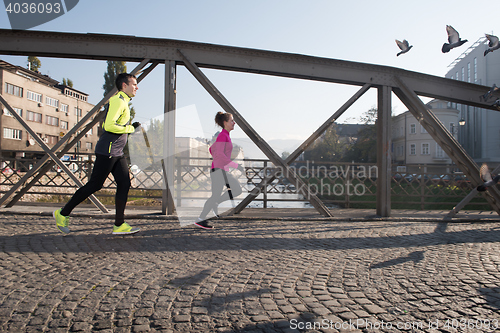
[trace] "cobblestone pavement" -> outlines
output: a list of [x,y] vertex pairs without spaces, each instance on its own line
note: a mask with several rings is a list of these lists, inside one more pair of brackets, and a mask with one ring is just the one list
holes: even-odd
[[191,226],[180,228],[176,222],[154,219],[130,219],[130,225],[142,227],[141,233],[131,236],[111,236],[112,220],[87,217],[71,218],[71,233],[65,236],[56,231],[51,217],[30,215],[0,215],[0,330],[12,332],[37,331],[60,332],[76,331],[127,332],[332,332],[340,331],[379,332],[492,332],[500,323],[500,222],[455,223],[384,221],[347,222],[337,221],[317,221],[223,220],[215,222],[217,229],[208,232]]

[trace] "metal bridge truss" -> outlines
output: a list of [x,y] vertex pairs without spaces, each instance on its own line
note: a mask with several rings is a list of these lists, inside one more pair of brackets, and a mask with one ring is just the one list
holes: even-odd
[[[176,99],[176,69],[179,64],[185,66],[189,71],[224,110],[232,113],[237,124],[275,166],[279,167],[291,182],[298,185],[301,193],[324,217],[333,215],[309,189],[289,166],[305,150],[338,118],[369,89],[377,89],[378,94],[377,149],[377,165],[379,172],[377,183],[377,216],[391,216],[390,184],[391,180],[391,92],[401,100],[412,114],[474,185],[482,183],[477,165],[445,127],[421,100],[419,96],[434,98],[486,109],[496,109],[479,99],[489,87],[400,69],[392,67],[295,54],[175,40],[116,35],[64,33],[33,31],[20,31],[0,29],[0,54],[136,62],[140,63],[131,73],[139,74],[138,81],[142,80],[160,63],[165,64],[164,113],[175,111]],[[359,90],[350,98],[284,161],[265,141],[205,75],[201,68],[207,68],[360,86]],[[47,154],[27,174],[0,199],[0,205],[7,201],[19,188],[23,187],[6,206],[12,206],[56,163],[80,186],[82,185],[60,159],[65,153],[69,151],[102,116],[101,108],[116,91],[115,89],[105,97],[51,149],[37,136],[0,95],[0,101],[21,123]],[[239,213],[258,195],[259,189],[272,182],[275,176],[268,176],[230,213]],[[167,133],[164,146],[167,151],[174,151],[175,129],[175,114],[171,122],[166,123]],[[487,193],[487,201],[500,215],[500,192],[495,188],[490,188]],[[163,192],[162,213],[172,214],[175,208],[168,189]],[[174,172],[173,158],[167,158],[166,165],[168,174]],[[103,212],[107,209],[93,196],[93,203]],[[459,204],[449,215],[453,216],[459,208]],[[26,183],[33,176],[32,181]]]

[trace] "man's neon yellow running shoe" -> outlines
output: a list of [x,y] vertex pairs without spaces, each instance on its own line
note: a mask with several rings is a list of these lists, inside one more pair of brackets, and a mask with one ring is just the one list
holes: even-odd
[[119,226],[120,227],[114,226],[113,227],[113,233],[111,234],[118,235],[123,235],[132,234],[136,233],[140,231],[140,228],[136,227],[132,227],[125,222],[124,223]]
[[60,215],[61,209],[59,209],[55,211],[54,210],[53,215],[56,221],[56,225],[59,230],[60,231],[65,234],[68,234],[70,231],[68,227],[69,223],[69,217],[61,215],[61,213]]

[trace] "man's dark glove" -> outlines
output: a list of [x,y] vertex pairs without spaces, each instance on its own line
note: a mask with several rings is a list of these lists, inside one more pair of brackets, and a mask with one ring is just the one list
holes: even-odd
[[140,126],[141,126],[140,122],[134,122],[132,125],[134,128],[135,129]]

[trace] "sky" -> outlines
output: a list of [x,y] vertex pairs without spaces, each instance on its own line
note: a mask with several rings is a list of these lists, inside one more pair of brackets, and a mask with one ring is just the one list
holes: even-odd
[[[491,8],[492,2],[483,0],[397,1],[272,0],[241,1],[237,0],[134,1],[126,0],[81,0],[73,9],[64,15],[29,30],[64,32],[117,34],[191,41],[293,53],[388,66],[439,76],[446,75],[451,63],[486,33],[495,33],[498,20],[489,19],[488,13],[499,8]],[[204,69],[206,75],[250,124],[276,151],[291,150],[304,140],[355,93],[360,87]],[[190,112],[177,114],[176,135],[194,136],[202,130],[205,137],[210,137],[217,129],[213,121],[215,114],[222,109],[205,91],[186,69],[179,65],[177,76],[177,108],[187,110],[195,107],[199,118],[194,122]],[[106,61],[40,58],[42,65],[40,71],[59,81],[69,77],[74,83],[74,88],[89,94],[89,102],[97,104],[103,96],[102,88]],[[137,115],[135,120],[145,123],[150,119],[163,113],[164,67],[160,66],[140,83],[138,92],[133,102]],[[337,122],[357,123],[364,112],[377,105],[376,91],[372,89],[348,110]],[[442,44],[447,41],[446,25],[452,25],[468,43],[444,55],[441,51]],[[407,54],[396,56],[399,51],[394,39],[407,39],[413,47]],[[0,59],[21,66],[26,66],[26,57],[0,55]],[[231,134],[233,141],[249,141],[242,129],[236,128]],[[0,29],[11,29],[6,12],[0,10]],[[403,113],[406,109],[394,95],[392,105],[394,114]],[[136,63],[126,63],[129,71],[135,67]]]

